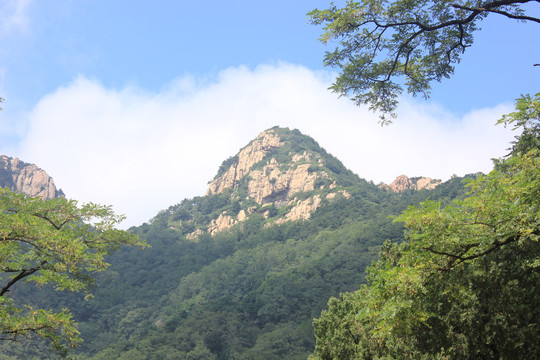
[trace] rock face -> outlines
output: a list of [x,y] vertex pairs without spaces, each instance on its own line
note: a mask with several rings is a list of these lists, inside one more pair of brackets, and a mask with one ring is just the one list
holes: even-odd
[[[274,150],[284,144],[276,132],[271,129],[262,133],[236,156],[237,162],[232,164],[225,173],[213,180],[209,185],[206,195],[222,193],[225,189],[237,187],[245,176],[249,174],[247,188],[248,196],[252,198],[260,205],[271,204],[283,205],[289,202],[296,193],[314,190],[315,186],[315,180],[320,176],[326,177],[325,173],[318,174],[312,171],[314,157],[317,161],[321,158],[315,154],[308,154],[306,150],[301,154],[293,154],[290,163],[280,163],[273,157],[261,164],[264,158]],[[259,165],[257,169],[252,169],[255,164]]]
[[397,193],[401,193],[408,190],[421,190],[425,189],[430,191],[442,183],[442,181],[437,179],[433,179],[428,177],[410,178],[405,175],[400,175],[389,185],[383,184],[379,187],[386,188]]
[[228,188],[232,188],[248,173],[252,166],[259,162],[270,152],[283,144],[275,133],[267,131],[262,133],[253,141],[248,146],[241,150],[237,156],[237,161],[230,166],[224,174],[218,177],[211,182],[205,195],[210,195],[223,192],[224,189]]
[[320,206],[321,202],[321,197],[318,195],[317,195],[302,201],[297,201],[288,213],[282,218],[277,219],[275,222],[276,224],[280,224],[287,221],[300,220],[298,219],[306,220],[310,218],[312,213]]
[[418,179],[416,183],[417,190],[420,190],[424,189],[428,190],[432,190],[443,182],[439,179],[434,179],[426,177],[421,177],[423,178]]
[[258,203],[262,205],[270,203],[285,203],[292,199],[295,193],[310,191],[314,190],[314,185],[318,175],[315,173],[309,173],[310,164],[302,164],[286,169],[280,169],[280,166],[273,157],[262,169],[252,171],[250,175],[250,180],[248,184],[248,195],[254,199]]
[[31,196],[40,197],[44,199],[51,199],[59,196],[63,196],[63,192],[57,189],[53,179],[43,170],[32,164],[25,163],[17,158],[13,158],[2,155],[0,157],[0,187],[7,187],[11,190]]
[[415,184],[405,175],[400,175],[389,185],[390,189],[395,192],[403,192],[407,190],[415,189]]

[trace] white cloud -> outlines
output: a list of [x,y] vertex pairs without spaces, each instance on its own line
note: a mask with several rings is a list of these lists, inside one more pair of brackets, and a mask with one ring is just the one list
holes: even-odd
[[8,34],[20,32],[25,33],[29,30],[30,23],[29,16],[29,10],[33,0],[4,0],[0,5],[0,37],[5,36]]
[[225,70],[212,82],[199,83],[193,78],[178,79],[160,93],[147,93],[131,86],[120,90],[108,89],[96,81],[81,77],[43,98],[28,115],[28,131],[16,155],[45,169],[70,198],[113,205],[116,211],[129,216],[124,226],[137,225],[148,220],[159,211],[186,198],[204,194],[208,181],[212,179],[222,161],[235,154],[261,131],[276,125],[295,128],[312,137],[355,172],[368,180],[389,182],[402,173],[412,176],[422,175],[446,179],[452,175],[491,170],[491,158],[503,155],[511,136],[504,128],[493,127],[496,118],[511,108],[507,106],[475,111],[460,119],[438,107],[404,100],[401,105],[401,114],[392,126],[381,128],[377,123],[377,116],[354,105],[346,99],[339,99],[327,89],[331,79],[329,73],[316,73],[303,67],[289,64],[261,65],[254,69],[238,67]]

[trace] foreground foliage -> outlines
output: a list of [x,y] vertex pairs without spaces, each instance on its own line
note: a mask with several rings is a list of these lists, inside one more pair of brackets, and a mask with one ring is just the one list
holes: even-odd
[[495,171],[470,182],[468,197],[445,206],[435,201],[427,201],[404,212],[397,220],[405,223],[408,241],[401,244],[384,243],[379,261],[368,270],[368,284],[355,292],[342,295],[340,299],[330,299],[328,308],[314,323],[317,346],[311,359],[405,358],[416,359],[461,359],[480,358],[531,359],[540,357],[540,211],[540,162],[538,142],[539,106],[538,97],[522,97],[518,102],[518,111],[507,116],[502,120],[523,130],[523,135],[514,142],[509,159],[497,161]]
[[324,44],[336,40],[340,45],[333,51],[325,53],[324,65],[339,68],[340,73],[331,88],[337,94],[350,96],[356,104],[368,104],[371,110],[382,111],[381,119],[383,124],[390,122],[397,105],[397,98],[402,92],[404,86],[411,95],[420,94],[428,98],[431,83],[452,76],[454,69],[454,64],[459,63],[462,55],[473,42],[473,34],[480,29],[479,23],[489,15],[493,14],[522,21],[532,21],[540,24],[540,19],[526,14],[523,5],[538,2],[533,0],[436,0],[423,0],[419,1],[397,0],[388,1],[374,0],[348,1],[344,8],[333,6],[325,10],[314,10],[308,14],[313,24],[324,26],[324,32],[320,39]]
[[108,265],[103,257],[123,245],[144,245],[137,237],[113,227],[124,218],[115,215],[109,207],[92,204],[86,204],[79,207],[76,201],[63,198],[48,200],[30,197],[0,188],[0,340],[16,340],[22,337],[38,336],[50,340],[55,349],[64,354],[70,347],[76,347],[81,341],[75,321],[67,308],[56,312],[14,300],[24,283],[33,283],[39,287],[49,285],[60,291],[84,291],[90,296],[89,290],[93,282],[91,273],[105,270]]

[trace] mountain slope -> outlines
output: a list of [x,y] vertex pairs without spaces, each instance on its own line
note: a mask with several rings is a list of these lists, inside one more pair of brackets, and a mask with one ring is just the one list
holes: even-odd
[[[125,249],[110,257],[111,268],[98,277],[94,300],[83,301],[80,295],[60,297],[49,289],[26,295],[60,309],[68,303],[79,323],[84,343],[76,355],[82,359],[304,359],[312,352],[314,344],[311,322],[325,307],[329,297],[358,289],[364,281],[365,268],[376,259],[379,247],[385,240],[403,241],[403,228],[388,218],[429,196],[433,199],[443,199],[463,195],[463,186],[457,177],[429,191],[408,190],[398,194],[361,179],[346,168],[312,139],[295,130],[272,128],[262,133],[234,156],[225,161],[210,184],[206,195],[185,200],[162,211],[149,223],[130,229],[145,239],[152,247],[146,250]],[[39,351],[25,349],[24,354],[42,358]]]

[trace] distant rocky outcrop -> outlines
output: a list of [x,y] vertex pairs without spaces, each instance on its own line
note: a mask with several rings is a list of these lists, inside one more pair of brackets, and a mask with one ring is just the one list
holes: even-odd
[[397,193],[401,193],[408,190],[431,190],[433,189],[442,183],[442,181],[438,179],[434,179],[427,177],[422,177],[410,178],[405,175],[399,175],[390,185],[382,184],[378,187],[387,189]]
[[283,223],[287,221],[300,220],[308,220],[313,212],[320,206],[321,202],[321,198],[318,194],[305,200],[301,200],[297,201],[288,213],[284,217],[277,219],[275,223],[279,224]]
[[31,196],[40,197],[44,199],[50,199],[64,195],[62,191],[56,188],[53,178],[48,175],[45,171],[33,164],[26,163],[16,158],[12,158],[4,155],[0,155],[0,187],[7,187],[11,190]]
[[223,214],[222,212],[217,219],[212,219],[210,224],[208,227],[208,232],[213,235],[217,233],[226,229],[228,229],[235,225],[240,221],[242,221],[240,219],[236,219],[229,215]]

